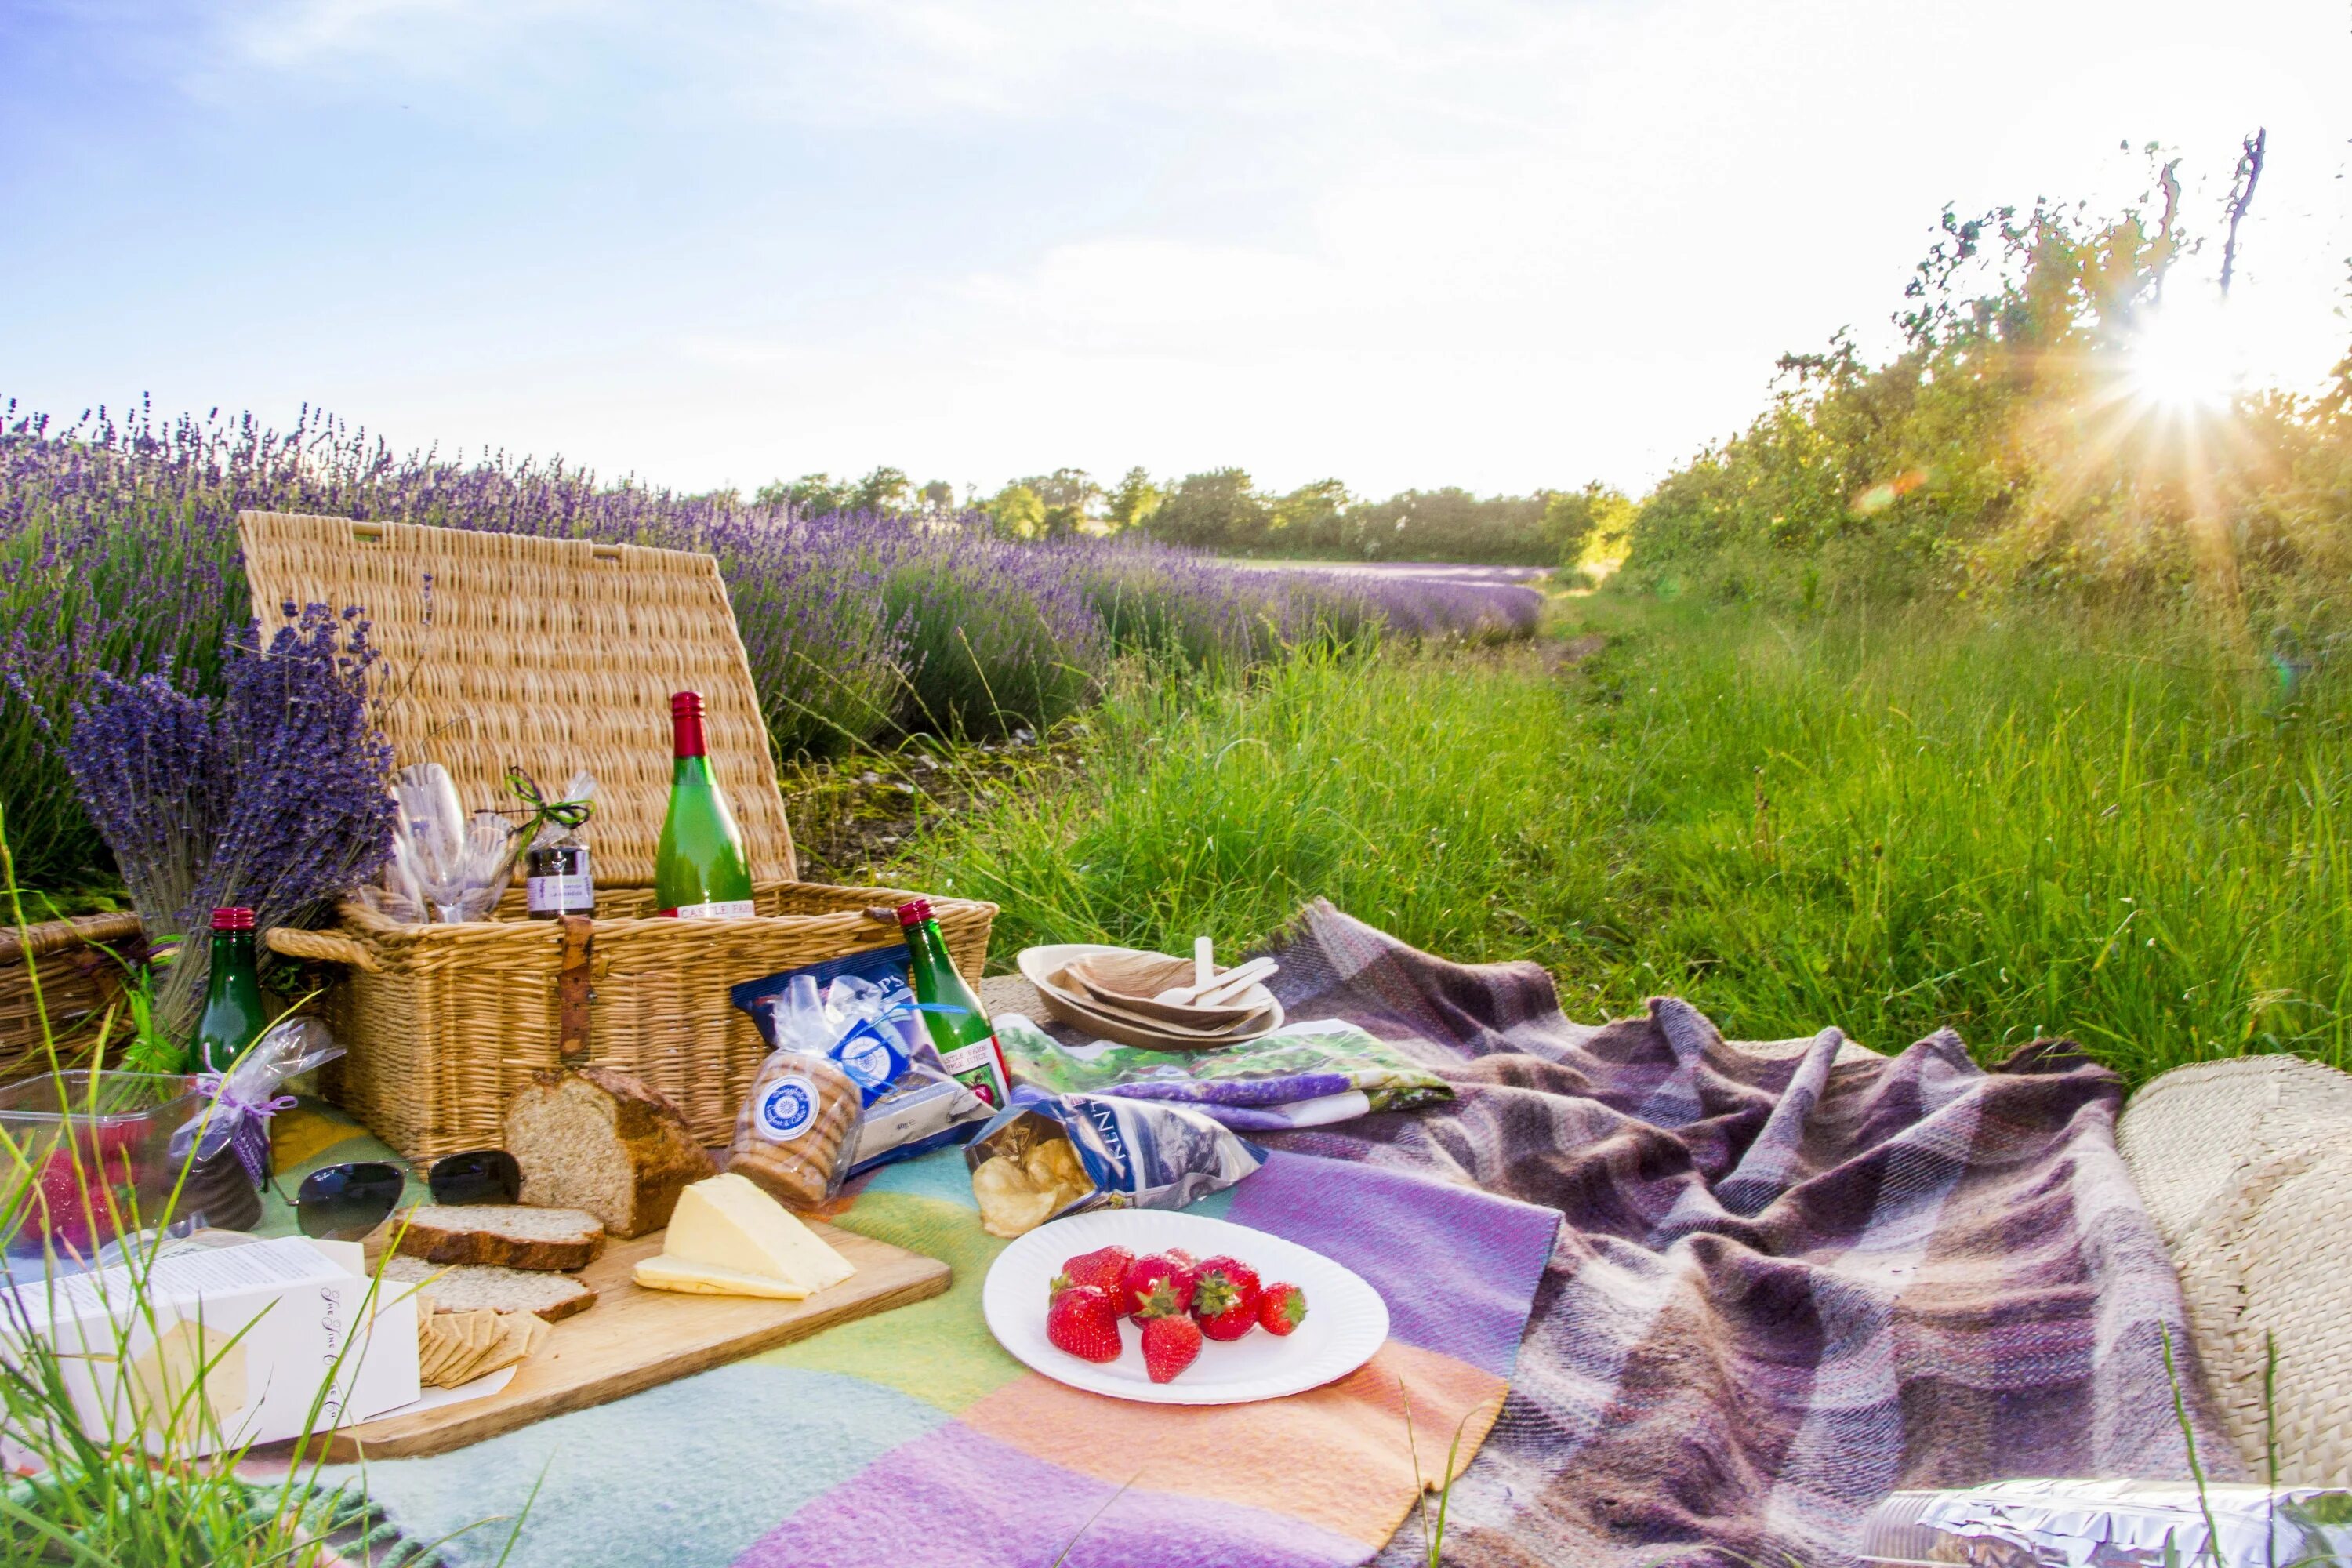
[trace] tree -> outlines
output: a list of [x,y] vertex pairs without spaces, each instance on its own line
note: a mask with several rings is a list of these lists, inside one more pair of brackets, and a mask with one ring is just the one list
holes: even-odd
[[1556,555],[1545,538],[1543,519],[1547,500],[1542,495],[1479,497],[1459,487],[1448,487],[1430,491],[1410,490],[1354,509],[1349,521],[1351,550],[1367,557],[1440,562],[1549,564]]
[[944,516],[954,509],[955,494],[953,486],[946,480],[935,479],[921,486],[919,495],[926,510],[935,516]]
[[1266,500],[1256,493],[1249,473],[1235,467],[1188,475],[1172,488],[1153,517],[1150,531],[1153,536],[1170,542],[1209,550],[1251,549],[1263,542],[1270,514]]
[[1139,466],[1130,468],[1108,498],[1107,521],[1111,532],[1116,533],[1143,526],[1163,502],[1164,493],[1152,480],[1145,468]]
[[1269,542],[1288,549],[1327,552],[1344,545],[1345,516],[1353,500],[1343,483],[1334,478],[1311,482],[1276,499],[1272,504],[1269,529]]
[[801,516],[819,516],[845,510],[852,505],[853,487],[835,480],[827,474],[820,472],[804,475],[793,481],[776,480],[761,487],[755,494],[755,501],[763,506],[788,505]]
[[1044,509],[1042,530],[1045,537],[1066,537],[1087,530],[1085,526],[1095,519],[1097,506],[1105,493],[1084,469],[1065,467],[1049,475],[1025,477],[1013,482],[1034,493]]
[[1569,567],[1578,566],[1590,550],[1620,547],[1630,529],[1635,508],[1623,493],[1593,479],[1579,490],[1549,492],[1542,516],[1542,529],[1555,549],[1559,564]]
[[982,506],[997,532],[1006,537],[1019,539],[1036,539],[1044,534],[1045,523],[1045,506],[1036,491],[1026,484],[1017,481],[1007,485]]
[[878,466],[857,482],[851,495],[852,507],[856,510],[877,515],[898,515],[908,510],[911,496],[910,481],[903,471],[892,467]]

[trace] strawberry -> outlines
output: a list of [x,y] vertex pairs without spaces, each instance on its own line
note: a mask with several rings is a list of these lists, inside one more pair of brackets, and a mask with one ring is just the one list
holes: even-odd
[[1075,1284],[1097,1286],[1110,1297],[1115,1310],[1123,1317],[1133,1314],[1137,1300],[1126,1279],[1127,1271],[1135,1260],[1134,1253],[1124,1247],[1113,1245],[1066,1259],[1060,1278]]
[[1203,1338],[1200,1327],[1184,1309],[1169,1282],[1163,1279],[1146,1294],[1140,1305],[1141,1347],[1148,1375],[1154,1384],[1170,1383],[1198,1357]]
[[1256,1326],[1260,1287],[1255,1270],[1231,1257],[1218,1256],[1198,1265],[1191,1310],[1208,1339],[1223,1342],[1241,1339]]
[[1288,1336],[1307,1316],[1307,1303],[1303,1291],[1295,1285],[1285,1281],[1265,1285],[1261,1289],[1258,1305],[1258,1321],[1268,1332],[1276,1336]]
[[1163,1282],[1168,1286],[1180,1309],[1191,1300],[1194,1284],[1192,1270],[1195,1265],[1191,1256],[1162,1253],[1135,1259],[1126,1269],[1125,1284],[1133,1300],[1139,1304]]
[[1110,1297],[1097,1286],[1074,1285],[1054,1295],[1046,1315],[1046,1336],[1055,1346],[1081,1359],[1099,1364],[1116,1361],[1123,1352],[1118,1313],[1114,1310]]

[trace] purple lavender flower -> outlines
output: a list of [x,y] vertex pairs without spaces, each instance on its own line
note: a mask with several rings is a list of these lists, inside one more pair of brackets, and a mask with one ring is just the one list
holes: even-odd
[[114,855],[152,943],[180,945],[157,996],[159,1025],[176,1035],[192,1026],[202,997],[206,954],[188,935],[202,929],[210,909],[228,903],[250,906],[259,926],[313,924],[344,889],[375,876],[386,855],[395,809],[385,786],[392,749],[368,721],[367,673],[376,656],[364,621],[313,605],[275,632],[266,648],[233,649],[222,663],[226,692],[217,699],[191,695],[159,674],[129,682],[100,672],[90,699],[76,700],[66,760],[91,820]]
[[235,520],[241,508],[289,510],[709,552],[719,559],[778,753],[831,753],[894,731],[935,727],[978,734],[1049,723],[1090,700],[1115,654],[1141,652],[1202,668],[1235,669],[1309,643],[1351,645],[1382,635],[1433,639],[1518,636],[1533,630],[1536,594],[1335,573],[1244,571],[1161,544],[1076,539],[1027,545],[997,538],[981,522],[846,512],[806,516],[787,505],[743,505],[728,496],[682,496],[627,479],[613,484],[562,462],[425,451],[399,456],[363,431],[307,407],[289,432],[269,431],[249,416],[162,419],[144,403],[118,419],[103,408],[68,426],[6,405],[0,412],[0,803],[27,880],[66,880],[102,866],[107,856],[65,765],[80,696],[139,689],[153,676],[190,700],[226,699],[233,680],[227,650],[251,623]]

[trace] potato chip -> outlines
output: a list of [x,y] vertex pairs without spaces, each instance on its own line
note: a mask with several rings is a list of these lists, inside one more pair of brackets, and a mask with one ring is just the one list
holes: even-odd
[[1032,1146],[1024,1163],[1024,1170],[1034,1183],[1041,1188],[1077,1189],[1080,1194],[1091,1188],[1074,1148],[1065,1138],[1049,1138]]
[[1053,1190],[1041,1191],[1020,1163],[1006,1155],[990,1158],[972,1169],[972,1186],[982,1217],[983,1228],[992,1235],[1010,1239],[1036,1227],[1059,1208],[1063,1201]]

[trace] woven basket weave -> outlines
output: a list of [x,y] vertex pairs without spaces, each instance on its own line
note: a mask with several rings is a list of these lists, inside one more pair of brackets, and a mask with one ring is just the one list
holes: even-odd
[[[2273,1416],[2284,1483],[2341,1485],[2352,1473],[2352,1076],[2294,1057],[2265,1056],[2182,1067],[2156,1079],[2134,1097],[2118,1125],[2118,1144],[2179,1275],[2190,1332],[2231,1436],[2253,1476],[2262,1476]],[[2265,1364],[2273,1342],[2278,1353],[2275,1394],[2265,1413]]]
[[[0,1082],[47,1067],[42,1051],[42,1016],[46,1014],[52,1037],[68,1049],[83,1025],[121,999],[123,976],[114,955],[133,959],[145,956],[142,927],[137,914],[118,913],[31,924],[22,931],[0,928]],[[37,980],[41,1005],[34,1005]]]
[[[362,605],[378,647],[379,721],[400,763],[443,763],[469,808],[501,803],[507,768],[519,764],[552,790],[583,766],[599,781],[590,837],[599,919],[531,921],[510,889],[493,921],[404,926],[349,904],[337,931],[270,931],[274,952],[346,966],[327,1001],[328,1022],[349,1051],[329,1085],[341,1102],[400,1152],[415,1160],[499,1142],[504,1106],[534,1070],[581,1058],[630,1070],[671,1096],[706,1142],[724,1142],[766,1047],[728,993],[736,983],[900,940],[887,910],[912,894],[801,883],[753,684],[717,563],[709,555],[420,526],[247,511],[239,524],[256,606]],[[677,921],[653,916],[652,865],[670,789],[669,696],[685,689],[702,692],[712,772],[734,808],[757,884],[751,920]],[[967,975],[982,973],[994,904],[933,898],[951,954]]]

